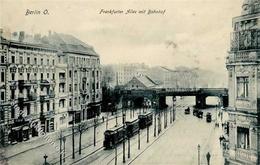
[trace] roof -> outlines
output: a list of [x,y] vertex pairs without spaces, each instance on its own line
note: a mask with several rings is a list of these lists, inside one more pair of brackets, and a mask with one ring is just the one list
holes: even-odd
[[152,80],[152,79],[145,75],[141,75],[133,77],[136,78],[138,80],[147,87],[153,87],[159,85],[157,83]]
[[85,54],[89,55],[98,56],[93,47],[85,43],[73,36],[68,34],[57,33],[53,33],[48,36],[46,36],[42,38],[42,42],[44,42],[55,46],[60,49],[64,52],[69,52],[74,53]]

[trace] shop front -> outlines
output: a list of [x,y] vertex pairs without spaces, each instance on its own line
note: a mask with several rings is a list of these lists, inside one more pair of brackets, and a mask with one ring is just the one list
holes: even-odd
[[11,130],[9,134],[9,141],[12,143],[20,142],[29,140],[31,132],[30,126],[29,125],[29,121],[27,121],[21,116],[18,117],[18,118],[14,120],[14,124],[11,125]]
[[99,116],[101,112],[101,102],[96,102],[98,103],[90,103],[88,106],[87,115],[87,119],[90,119],[96,117],[94,116]]

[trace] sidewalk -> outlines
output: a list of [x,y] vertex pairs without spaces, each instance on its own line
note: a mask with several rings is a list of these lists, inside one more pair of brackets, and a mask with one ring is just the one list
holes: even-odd
[[[26,152],[45,145],[49,143],[42,137],[34,137],[27,141],[21,142],[14,145],[10,145],[0,150],[4,150],[4,154],[0,157],[0,160],[9,159],[15,156]],[[60,130],[54,132],[46,134],[50,139],[58,140],[60,134]],[[71,129],[72,125],[64,130],[62,130],[63,135],[64,135],[67,137],[71,135]],[[88,127],[88,128],[94,126],[94,119],[90,119],[88,120],[80,123],[87,123]],[[103,116],[105,117],[105,121],[104,122],[106,121],[106,113],[101,113],[100,117],[98,119],[98,124],[104,123],[101,116]],[[109,116],[109,120],[115,118],[115,115],[112,116],[110,112]],[[120,117],[121,113],[118,112],[118,117]]]

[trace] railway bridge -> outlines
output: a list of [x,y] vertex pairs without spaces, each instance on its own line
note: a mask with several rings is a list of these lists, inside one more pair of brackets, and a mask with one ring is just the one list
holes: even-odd
[[151,88],[149,89],[121,89],[121,93],[123,98],[123,102],[125,103],[129,101],[131,101],[136,105],[144,104],[143,103],[145,98],[149,99],[153,104],[157,104],[159,108],[163,108],[167,106],[166,103],[166,96],[172,96],[174,100],[175,96],[195,96],[196,104],[195,106],[199,108],[205,108],[206,106],[206,98],[210,96],[214,96],[219,98],[221,106],[226,107],[228,106],[228,89],[224,88]]

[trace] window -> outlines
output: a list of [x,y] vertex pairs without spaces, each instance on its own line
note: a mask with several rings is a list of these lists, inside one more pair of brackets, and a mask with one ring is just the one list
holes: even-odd
[[5,62],[4,58],[6,57],[2,56],[1,57],[1,63],[4,63]]
[[44,105],[45,104],[41,103],[41,112],[45,111],[44,110]]
[[47,59],[47,65],[49,65],[49,59]]
[[99,89],[99,83],[96,83],[96,89]]
[[11,75],[13,82],[15,79],[15,73],[12,73]]
[[41,80],[43,80],[43,73],[41,73]]
[[95,71],[92,71],[92,77],[95,77]]
[[5,92],[3,91],[1,91],[1,101],[4,101],[5,99]]
[[77,91],[77,84],[74,85],[74,90]]
[[69,92],[72,92],[72,84],[69,84]]
[[237,77],[237,98],[248,98],[249,81],[248,77]]
[[30,80],[30,73],[27,73],[27,80]]
[[50,104],[51,103],[47,102],[47,111],[51,110],[50,109]]
[[72,71],[70,69],[69,74],[69,78],[73,77],[72,76]]
[[37,80],[37,73],[34,73],[34,79]]
[[20,56],[19,61],[20,64],[23,64],[23,58],[24,57]]
[[11,63],[15,63],[15,56],[12,56],[11,59]]
[[34,58],[34,64],[37,64],[37,58]]
[[240,148],[245,149],[249,149],[250,147],[249,134],[249,130],[248,128],[238,127],[237,128],[237,147]]
[[31,114],[30,105],[28,105],[27,108],[27,115],[30,115]]
[[53,112],[55,109],[55,102],[53,102]]
[[27,57],[27,64],[30,64],[30,57]]
[[53,80],[55,80],[55,74],[53,72]]
[[15,90],[11,90],[11,99],[15,99]]
[[11,118],[15,118],[15,108],[13,106],[11,109]]
[[41,65],[43,65],[43,58],[41,58]]
[[49,73],[47,73],[47,79],[49,79]]
[[55,65],[55,60],[53,58],[52,64]]
[[70,108],[72,105],[72,100],[70,98],[69,103]]
[[4,82],[5,80],[5,73],[3,72],[1,72],[1,82]]

